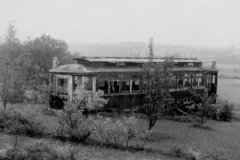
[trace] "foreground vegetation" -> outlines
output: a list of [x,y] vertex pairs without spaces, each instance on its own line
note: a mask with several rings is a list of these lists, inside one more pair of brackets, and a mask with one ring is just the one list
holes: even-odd
[[[204,124],[204,127],[200,127],[196,122],[190,120],[183,122],[186,117],[180,116],[175,117],[176,121],[165,119],[156,122],[156,124],[151,133],[147,142],[146,143],[144,151],[133,148],[134,144],[130,144],[128,148],[115,148],[108,145],[103,146],[93,141],[94,137],[92,135],[87,141],[79,143],[68,141],[64,141],[58,140],[48,135],[53,134],[58,124],[58,117],[56,116],[59,112],[46,111],[45,106],[34,104],[18,104],[13,107],[20,110],[22,113],[35,114],[35,120],[42,123],[46,128],[42,136],[33,136],[31,139],[26,133],[18,137],[17,147],[24,148],[24,147],[28,148],[36,143],[37,140],[40,143],[44,143],[43,147],[46,145],[54,146],[56,152],[60,152],[67,156],[70,156],[69,149],[78,150],[77,154],[78,158],[83,157],[86,159],[157,159],[176,159],[180,152],[180,159],[186,159],[187,155],[193,154],[196,157],[206,157],[213,156],[228,159],[237,159],[240,157],[239,150],[239,145],[240,141],[239,136],[240,128],[239,121],[223,122],[208,120],[207,124]],[[15,135],[6,132],[2,132],[0,142],[1,154],[7,148],[12,148],[15,143]],[[147,128],[148,124],[145,119],[137,119],[136,124],[137,129]],[[121,119],[121,116],[115,116],[115,120]]]

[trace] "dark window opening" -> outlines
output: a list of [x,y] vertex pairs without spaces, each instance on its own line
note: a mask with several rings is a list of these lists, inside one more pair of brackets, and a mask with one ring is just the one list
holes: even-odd
[[108,81],[104,80],[97,80],[97,90],[101,90],[105,93],[108,93]]
[[121,91],[124,92],[130,92],[130,81],[122,81],[122,87]]
[[189,87],[190,85],[190,83],[187,79],[185,82],[185,87]]
[[132,91],[139,91],[140,87],[140,81],[138,80],[134,81],[132,81]]
[[202,86],[204,85],[204,79],[203,78],[199,78],[199,85]]
[[183,85],[183,79],[179,79],[178,82],[178,86],[182,87]]
[[57,92],[61,94],[67,94],[68,92],[68,82],[67,78],[58,78],[57,83]]
[[115,81],[114,80],[110,81],[110,93],[119,93],[119,81]]
[[197,79],[195,77],[193,81],[193,86],[197,86],[198,84]]
[[74,91],[78,88],[76,87],[81,87],[82,83],[82,76],[74,76],[73,79],[73,91]]

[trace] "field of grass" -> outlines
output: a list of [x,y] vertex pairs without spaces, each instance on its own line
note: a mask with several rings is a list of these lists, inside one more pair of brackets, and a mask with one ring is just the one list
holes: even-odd
[[219,98],[227,100],[232,103],[233,103],[237,112],[240,112],[240,97],[239,99],[240,91],[240,78],[237,77],[240,77],[240,65],[224,64],[218,64],[219,72],[218,89],[217,93],[218,91]]
[[[211,152],[223,152],[225,158],[232,160],[238,160],[240,156],[240,134],[240,121],[223,122],[208,120],[205,128],[194,127],[195,122],[178,122],[170,120],[159,120],[153,128],[153,132],[151,136],[151,140],[146,145],[146,149],[152,151],[156,150],[159,152],[133,151],[125,151],[116,149],[106,148],[99,146],[95,146],[79,144],[73,144],[80,149],[79,151],[83,158],[84,159],[157,159],[171,160],[178,159],[171,154],[170,155],[171,145],[175,144],[182,147],[185,152],[192,152],[201,154],[208,154]],[[43,105],[31,104],[18,104],[14,106],[24,111],[28,111],[35,112],[36,118],[42,121],[46,125],[49,132],[53,131],[57,124],[57,119],[55,116],[51,116],[42,114]],[[1,133],[0,136],[0,148],[6,148],[6,146],[13,145],[15,137]],[[36,139],[20,136],[18,144],[21,145],[26,145],[35,141]],[[138,128],[147,128],[147,123],[145,119],[139,119],[137,125]],[[65,146],[70,144],[67,142],[61,142],[55,141],[51,139],[43,139],[60,146]]]

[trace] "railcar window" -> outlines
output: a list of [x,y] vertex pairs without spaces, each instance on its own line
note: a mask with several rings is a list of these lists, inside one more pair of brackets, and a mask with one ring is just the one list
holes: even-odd
[[119,81],[115,80],[111,80],[113,81],[110,81],[110,93],[119,93],[119,87],[120,89],[119,85]]
[[76,86],[81,87],[82,83],[82,76],[74,76],[73,79],[73,90],[74,92],[77,88],[78,87]]
[[122,81],[122,86],[121,91],[124,92],[130,92],[130,81],[129,80],[126,80]]
[[139,91],[140,87],[140,80],[134,80],[136,81],[132,81],[132,91]]
[[197,86],[198,85],[197,80],[197,78],[194,78],[193,82],[193,86]]
[[184,74],[178,74],[177,76],[176,74],[177,82],[178,87],[183,87],[184,83]]
[[58,78],[57,83],[57,92],[61,94],[67,94],[68,90],[68,79],[66,78]]
[[198,78],[199,81],[199,85],[201,86],[205,85],[203,83],[203,81],[204,83],[203,78]]
[[189,74],[185,74],[184,78],[185,76],[184,80],[185,78],[185,81],[184,86],[187,87],[191,86],[190,85],[190,78]]
[[85,78],[85,90],[90,91],[94,90],[93,89],[92,86],[93,88],[93,76],[88,76],[83,78]]
[[104,93],[108,93],[108,81],[106,80],[97,80],[97,88],[98,90],[102,90]]
[[190,86],[190,82],[187,80],[185,83],[185,87],[189,87]]
[[197,86],[198,84],[196,74],[193,74],[193,86]]
[[178,85],[181,86],[183,86],[183,79],[179,79],[178,81]]
[[215,75],[213,75],[212,78],[212,84],[215,84]]
[[146,91],[147,89],[147,83],[144,79],[141,83],[141,91]]

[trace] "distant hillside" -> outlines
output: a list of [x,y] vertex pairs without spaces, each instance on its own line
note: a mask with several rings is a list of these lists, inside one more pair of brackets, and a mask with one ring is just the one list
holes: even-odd
[[[166,45],[154,44],[154,52],[155,56],[164,57],[164,56],[187,57],[210,58],[216,59],[218,62],[223,63],[239,63],[240,65],[240,49],[233,48],[212,48],[192,47],[186,46]],[[75,57],[84,56],[114,56],[123,57],[130,56],[135,57],[142,56],[144,57],[148,55],[148,45],[147,43],[137,42],[123,42],[123,43],[101,44],[86,44],[70,43],[69,46],[69,50],[73,53]]]

